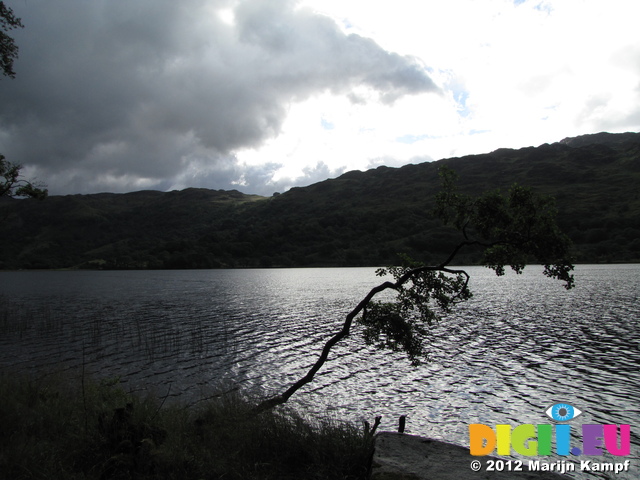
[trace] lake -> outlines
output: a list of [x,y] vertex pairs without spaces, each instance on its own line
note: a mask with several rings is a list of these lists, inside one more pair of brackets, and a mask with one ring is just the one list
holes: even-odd
[[[358,327],[353,328],[351,337],[339,344],[313,382],[296,393],[288,403],[311,415],[330,416],[359,422],[383,415],[381,430],[396,430],[399,415],[407,415],[407,433],[429,436],[468,446],[468,424],[530,424],[555,423],[543,413],[550,405],[564,401],[582,410],[582,415],[571,423],[574,431],[582,424],[631,424],[631,457],[577,457],[572,460],[619,461],[631,458],[633,472],[610,477],[620,479],[638,478],[640,467],[640,338],[639,319],[640,265],[581,265],[576,268],[576,288],[567,292],[560,282],[543,277],[540,266],[528,266],[523,275],[496,277],[490,269],[469,266],[473,298],[431,329],[430,361],[416,368],[402,355],[365,346]],[[159,396],[194,404],[222,389],[238,388],[252,394],[278,393],[302,376],[314,361],[328,337],[340,329],[347,313],[375,286],[382,282],[373,268],[328,268],[312,269],[191,270],[187,271],[64,271],[0,272],[0,368],[23,372],[58,371],[80,372],[79,366],[95,377],[120,377],[125,388],[132,391],[150,390]],[[605,474],[581,474],[575,478],[610,478]]]

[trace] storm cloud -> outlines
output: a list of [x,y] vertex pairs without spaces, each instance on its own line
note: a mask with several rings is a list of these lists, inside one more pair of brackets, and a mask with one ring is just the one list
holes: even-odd
[[[239,149],[254,148],[279,135],[290,106],[325,92],[344,96],[355,102],[367,101],[359,93],[363,88],[376,94],[374,101],[391,104],[403,96],[439,91],[419,59],[389,52],[369,38],[346,33],[331,19],[298,6],[296,1],[158,0],[59,0],[55,2],[34,0],[8,3],[26,27],[12,33],[21,51],[15,65],[16,79],[0,78],[0,150],[10,161],[24,165],[27,173],[46,182],[52,193],[77,193],[182,188],[189,186],[216,188],[242,188],[249,193],[270,194],[285,182],[270,183],[270,175],[279,167],[275,162],[243,169],[233,153]],[[315,179],[317,172],[307,171]]]

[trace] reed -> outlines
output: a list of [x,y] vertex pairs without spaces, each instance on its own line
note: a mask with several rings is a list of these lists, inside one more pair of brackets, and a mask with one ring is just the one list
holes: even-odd
[[21,338],[29,331],[36,331],[42,334],[56,334],[64,331],[64,323],[62,319],[56,316],[48,305],[33,306],[14,302],[0,294],[0,333],[9,335],[16,334]]
[[0,377],[0,478],[23,479],[49,478],[86,479],[126,478],[157,479],[366,479],[374,440],[361,427],[331,419],[310,419],[290,409],[278,409],[257,415],[251,414],[255,403],[234,390],[189,407],[173,403],[168,405],[159,397],[134,395],[125,391],[117,379],[97,381],[80,376],[73,379],[70,374],[57,374],[40,377],[18,377],[5,372]]

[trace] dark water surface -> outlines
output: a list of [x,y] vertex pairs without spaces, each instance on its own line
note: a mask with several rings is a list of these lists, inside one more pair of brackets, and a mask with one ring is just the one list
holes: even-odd
[[[432,328],[431,361],[415,369],[403,356],[365,347],[355,327],[350,338],[338,346],[315,380],[292,398],[291,403],[307,413],[363,421],[383,414],[382,429],[395,430],[399,415],[407,415],[407,432],[468,445],[468,425],[472,423],[496,424],[555,423],[543,413],[553,403],[566,402],[585,412],[571,423],[575,432],[583,424],[631,424],[632,457],[573,457],[573,461],[586,460],[618,462],[631,458],[632,472],[618,474],[573,474],[577,478],[640,479],[640,334],[639,321],[640,265],[596,266],[577,266],[575,290],[565,291],[559,282],[542,277],[540,267],[528,267],[521,277],[511,273],[502,278],[481,267],[469,267],[474,298],[459,308],[454,315]],[[119,377],[130,391],[149,389],[192,404],[212,394],[222,384],[256,393],[277,393],[304,374],[329,336],[340,329],[345,316],[380,280],[371,268],[338,269],[303,269],[71,272],[0,272],[0,367],[14,371],[78,370],[79,365],[96,377]],[[554,462],[558,457],[535,457]],[[571,442],[580,445],[580,435]]]

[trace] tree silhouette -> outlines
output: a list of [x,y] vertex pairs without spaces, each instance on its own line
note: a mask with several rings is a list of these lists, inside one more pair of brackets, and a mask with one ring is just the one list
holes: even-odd
[[4,2],[0,1],[0,67],[4,75],[14,78],[16,73],[13,70],[13,62],[18,56],[18,48],[13,38],[5,32],[17,28],[23,28],[20,18],[15,17],[12,10],[5,6]]
[[21,166],[10,162],[6,161],[4,155],[0,155],[0,197],[28,197],[40,199],[44,199],[47,195],[48,191],[40,185],[37,185],[27,180],[20,177]]
[[[6,161],[4,155],[0,155],[0,197],[8,196],[13,197],[20,197],[45,198],[47,195],[47,190],[35,185],[27,180],[20,178],[20,173],[22,166]],[[11,78],[15,78],[15,73],[13,70],[13,62],[18,56],[18,47],[15,43],[13,38],[9,36],[6,32],[16,28],[24,28],[20,18],[15,17],[12,10],[0,0],[0,68],[3,74]]]
[[[456,186],[457,174],[444,166],[440,171],[442,190],[437,194],[435,214],[446,224],[451,224],[460,231],[462,238],[443,262],[437,265],[426,265],[404,257],[402,265],[377,270],[379,276],[391,275],[395,281],[387,281],[373,288],[347,316],[341,330],[327,341],[318,358],[305,375],[282,393],[265,400],[256,407],[257,413],[284,403],[300,388],[310,382],[326,361],[333,346],[349,335],[354,321],[363,328],[364,342],[377,347],[405,352],[413,364],[418,364],[427,355],[423,344],[428,335],[427,326],[440,318],[443,314],[451,312],[454,306],[471,298],[472,294],[469,288],[469,274],[463,269],[449,266],[463,249],[483,249],[482,264],[494,270],[497,275],[504,275],[506,265],[520,275],[528,263],[538,263],[544,265],[543,275],[563,281],[566,290],[574,286],[573,265],[570,255],[572,241],[557,227],[555,202],[553,198],[535,194],[532,190],[515,184],[504,194],[497,189],[475,197],[458,193]],[[396,291],[395,301],[385,302],[376,301],[373,297],[386,290]]]

